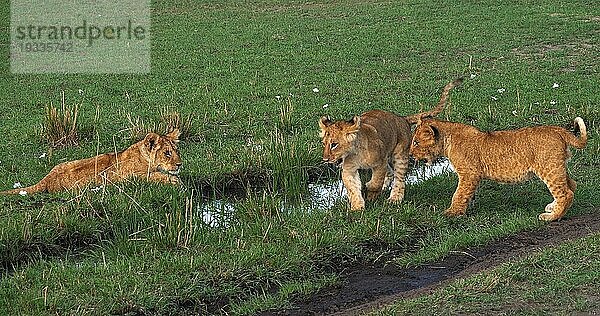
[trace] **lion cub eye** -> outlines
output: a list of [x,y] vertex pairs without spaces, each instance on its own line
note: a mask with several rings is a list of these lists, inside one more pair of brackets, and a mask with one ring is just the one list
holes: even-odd
[[414,142],[413,140],[413,147],[418,147],[419,146],[419,142],[415,140]]
[[331,142],[330,147],[332,150],[338,147],[339,144],[337,143],[332,143]]
[[164,153],[167,158],[171,158],[172,154],[171,151],[167,150],[168,151],[164,151],[166,152]]

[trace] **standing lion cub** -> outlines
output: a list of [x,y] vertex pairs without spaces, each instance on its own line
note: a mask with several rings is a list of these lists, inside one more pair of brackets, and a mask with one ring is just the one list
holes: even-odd
[[0,194],[31,194],[41,192],[56,192],[65,190],[81,188],[89,184],[108,184],[121,181],[131,177],[137,177],[154,182],[175,184],[179,182],[177,175],[181,166],[181,162],[176,144],[179,140],[180,133],[177,129],[164,136],[149,132],[143,140],[132,145],[122,152],[102,154],[91,158],[61,163],[53,168],[50,173],[36,184],[29,187],[0,192]]
[[481,179],[489,179],[502,182],[519,182],[536,175],[546,184],[554,199],[539,216],[539,220],[550,221],[560,219],[572,203],[576,184],[568,175],[566,165],[570,157],[569,146],[581,149],[585,147],[587,140],[586,126],[581,118],[577,117],[574,121],[580,132],[580,139],[562,127],[548,126],[527,127],[516,130],[489,132],[483,132],[472,126],[433,119],[424,119],[417,124],[410,151],[415,158],[431,163],[439,156],[448,157],[459,178],[458,186],[452,198],[451,206],[444,213],[450,216],[463,215]]
[[368,200],[373,200],[380,194],[387,176],[393,174],[394,183],[388,201],[399,202],[403,200],[405,187],[404,177],[408,167],[411,132],[410,126],[417,122],[417,118],[426,115],[433,116],[438,114],[443,108],[447,101],[450,90],[461,83],[463,79],[457,79],[445,86],[438,105],[431,111],[410,116],[402,117],[389,112],[378,110],[369,111],[348,121],[332,121],[327,117],[323,117],[319,120],[320,134],[324,148],[323,153],[323,161],[329,163],[341,163],[342,171],[342,180],[347,190],[352,210],[359,210],[364,208],[365,202],[361,193],[361,185],[358,169],[372,169],[372,179],[366,183]]

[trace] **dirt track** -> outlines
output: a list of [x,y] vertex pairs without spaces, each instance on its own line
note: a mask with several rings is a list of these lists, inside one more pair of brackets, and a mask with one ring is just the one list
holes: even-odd
[[441,260],[418,268],[402,269],[392,266],[356,266],[343,275],[344,281],[341,286],[324,290],[304,301],[294,302],[295,308],[287,310],[265,312],[260,315],[359,315],[395,301],[401,298],[409,298],[425,294],[456,278],[465,277],[533,252],[547,246],[557,245],[569,240],[577,239],[591,234],[600,231],[600,212],[578,216],[551,223],[538,230],[522,232],[516,235],[498,240],[492,244],[482,247],[465,249],[459,252],[454,252]]

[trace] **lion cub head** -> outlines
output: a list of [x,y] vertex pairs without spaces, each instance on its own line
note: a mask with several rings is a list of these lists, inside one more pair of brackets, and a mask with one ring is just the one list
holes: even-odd
[[327,117],[322,117],[319,121],[320,133],[319,135],[322,139],[324,149],[323,152],[323,161],[329,163],[339,163],[347,156],[353,152],[355,147],[354,143],[357,138],[357,134],[360,129],[360,117],[356,116],[354,118],[348,121],[341,121],[333,122]]
[[430,166],[443,152],[443,145],[440,136],[439,130],[431,124],[431,121],[426,120],[418,121],[410,147],[410,154],[417,160],[423,160]]
[[153,133],[148,133],[144,139],[140,143],[140,152],[142,156],[146,160],[151,171],[158,171],[174,175],[178,174],[179,171],[182,164],[177,147],[177,143],[179,142],[180,131],[176,129],[164,136]]

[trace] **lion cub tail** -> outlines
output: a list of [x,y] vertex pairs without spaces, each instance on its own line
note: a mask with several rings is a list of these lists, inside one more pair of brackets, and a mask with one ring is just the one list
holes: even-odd
[[585,147],[587,142],[587,131],[586,126],[582,118],[577,116],[574,120],[574,125],[578,127],[580,134],[579,138],[575,137],[572,133],[568,133],[568,137],[565,139],[569,145],[570,145],[576,148],[581,149]]
[[40,182],[34,185],[28,187],[22,188],[16,188],[11,190],[3,191],[0,192],[0,195],[12,195],[19,194],[23,195],[32,194],[34,193],[46,191],[46,188],[44,184],[43,184],[41,180]]
[[445,86],[441,95],[440,100],[436,106],[436,107],[429,111],[416,114],[405,117],[407,121],[411,124],[415,124],[423,118],[436,116],[438,114],[443,110],[447,103],[449,95],[450,90],[455,87],[459,85],[463,82],[463,78],[459,77]]

